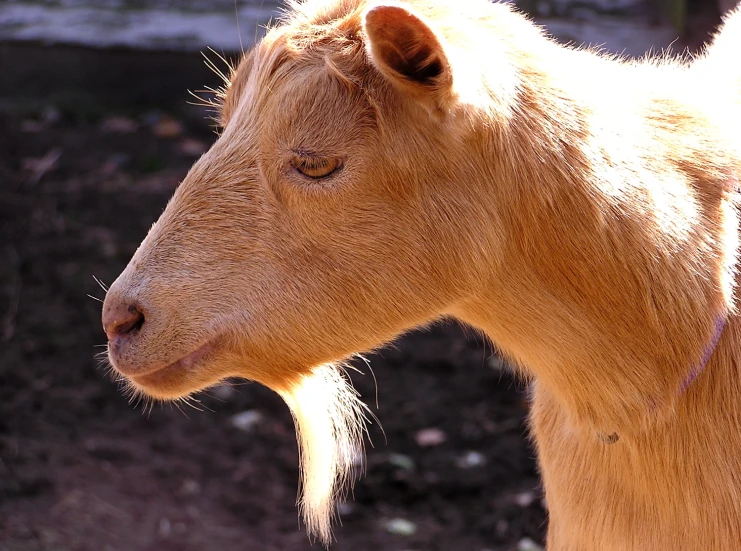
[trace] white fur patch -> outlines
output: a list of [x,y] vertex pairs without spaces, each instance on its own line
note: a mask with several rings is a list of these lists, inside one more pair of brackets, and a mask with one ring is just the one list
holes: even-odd
[[367,406],[359,400],[357,393],[350,384],[342,368],[333,364],[325,364],[314,369],[311,375],[306,376],[293,388],[279,392],[292,412],[296,427],[301,467],[301,490],[298,503],[309,532],[327,546],[332,537],[331,522],[336,512],[336,502],[344,496],[348,488],[352,485],[354,472],[362,461]]

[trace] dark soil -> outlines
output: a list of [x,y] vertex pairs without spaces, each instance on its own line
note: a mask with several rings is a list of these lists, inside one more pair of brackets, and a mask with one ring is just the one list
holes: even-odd
[[[151,101],[186,121],[183,132],[171,129],[169,138],[155,136],[173,125],[161,112],[146,111],[147,104],[101,106],[93,100],[83,105],[45,100],[42,85],[37,94],[5,89],[0,95],[0,501],[0,551],[85,551],[296,550],[313,548],[296,515],[297,453],[290,412],[276,395],[261,386],[238,381],[199,397],[203,411],[166,406],[148,409],[128,403],[95,358],[105,340],[100,325],[100,303],[86,295],[104,296],[93,276],[109,284],[119,274],[197,155],[200,141],[205,148],[214,135],[202,123],[190,124],[183,97],[162,93]],[[386,434],[372,426],[367,469],[343,510],[333,550],[513,550],[524,537],[540,542],[546,528],[535,462],[525,434],[526,402],[516,383],[480,339],[449,324],[412,334],[369,358],[378,382],[378,408],[373,376],[352,374],[356,386],[381,421]],[[421,447],[414,438],[418,430],[439,428],[447,439],[438,445]],[[249,433],[235,427],[231,417],[248,409],[263,414]],[[399,518],[414,522],[414,535],[393,534],[388,521]],[[7,61],[30,52],[2,51]],[[54,64],[32,49],[34,61]]]
[[[274,393],[258,385],[237,381],[199,396],[202,411],[165,406],[150,409],[128,403],[95,358],[105,340],[100,324],[100,301],[103,293],[93,276],[109,284],[120,273],[197,155],[214,137],[198,113],[186,105],[185,89],[211,80],[197,56],[0,45],[0,310],[0,551],[289,551],[313,548],[296,515],[297,453],[289,410]],[[478,337],[451,324],[409,334],[370,359],[377,382],[378,408],[373,376],[353,374],[355,385],[382,423],[386,435],[373,425],[366,472],[342,511],[334,551],[468,551],[532,549],[532,542],[542,543],[546,523],[534,455],[526,436],[527,401],[522,388]],[[687,44],[699,45],[718,19],[710,7],[690,17]],[[440,429],[446,440],[434,446],[420,446],[415,437],[421,429]],[[250,410],[260,413],[260,419],[249,432],[233,425],[233,415]],[[393,519],[409,520],[417,531],[408,535],[393,533]]]

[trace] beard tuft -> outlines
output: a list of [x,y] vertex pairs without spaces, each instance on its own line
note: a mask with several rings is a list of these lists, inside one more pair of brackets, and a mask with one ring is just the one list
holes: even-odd
[[301,480],[298,504],[309,533],[317,537],[325,546],[330,543],[332,536],[331,522],[336,515],[336,503],[345,497],[363,463],[363,435],[367,433],[366,427],[368,408],[359,398],[357,392],[351,385],[343,367],[335,364],[326,364],[318,367],[290,388],[279,393],[291,410],[296,428],[301,470]]

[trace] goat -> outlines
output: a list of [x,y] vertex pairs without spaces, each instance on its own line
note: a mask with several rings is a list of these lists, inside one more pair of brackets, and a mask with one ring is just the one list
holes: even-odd
[[186,395],[233,375],[256,380],[281,394],[294,414],[299,435],[303,476],[301,506],[309,530],[328,543],[335,498],[342,489],[362,444],[365,409],[342,375],[341,362],[356,352],[376,348],[408,329],[450,316],[481,330],[517,370],[532,380],[531,431],[537,450],[549,514],[548,551],[729,551],[741,548],[741,329],[736,306],[741,154],[741,12],[736,8],[706,51],[694,60],[662,58],[628,61],[593,51],[560,46],[510,6],[478,0],[310,0],[293,8],[239,64],[229,80],[219,112],[223,132],[212,148],[197,161],[105,300],[103,316],[111,363],[135,390],[162,400]]

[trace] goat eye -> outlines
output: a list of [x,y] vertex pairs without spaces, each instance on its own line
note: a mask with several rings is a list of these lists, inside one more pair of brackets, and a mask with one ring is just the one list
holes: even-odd
[[337,158],[312,156],[310,155],[298,155],[290,162],[295,170],[304,176],[313,179],[322,179],[329,176],[341,168],[342,164],[341,160]]

